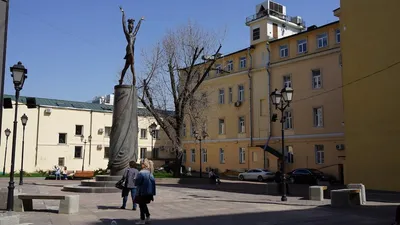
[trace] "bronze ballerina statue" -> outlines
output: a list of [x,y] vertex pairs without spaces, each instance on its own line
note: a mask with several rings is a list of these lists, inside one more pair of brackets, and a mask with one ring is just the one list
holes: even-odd
[[121,6],[119,7],[122,13],[122,19],[123,29],[127,42],[128,42],[126,48],[126,54],[124,58],[126,61],[125,60],[125,65],[121,73],[121,77],[119,81],[119,85],[122,85],[124,77],[128,68],[130,67],[132,75],[132,85],[135,86],[136,82],[136,80],[134,68],[134,50],[136,38],[136,36],[139,30],[142,20],[144,20],[144,17],[141,18],[139,22],[135,28],[134,27],[135,20],[133,19],[129,19],[127,20],[128,24],[128,29],[126,26],[125,18],[125,14],[123,9]]

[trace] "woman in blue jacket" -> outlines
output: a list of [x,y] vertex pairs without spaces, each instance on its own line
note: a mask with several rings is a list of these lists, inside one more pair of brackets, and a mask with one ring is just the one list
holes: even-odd
[[140,220],[135,224],[145,224],[150,222],[150,215],[149,210],[147,206],[151,201],[154,201],[154,197],[156,194],[156,189],[155,180],[153,174],[152,175],[153,169],[153,164],[149,159],[144,159],[141,164],[142,170],[138,174],[135,181],[136,191],[137,189],[135,201],[139,206],[140,212]]

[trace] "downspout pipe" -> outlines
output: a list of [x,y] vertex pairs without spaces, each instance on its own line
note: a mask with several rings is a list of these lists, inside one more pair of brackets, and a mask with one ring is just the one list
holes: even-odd
[[36,130],[37,128],[36,134],[36,138],[35,155],[35,167],[37,166],[38,162],[38,147],[39,143],[38,145],[39,136],[40,118],[40,105],[38,105],[37,118],[37,125]]
[[268,78],[267,79],[268,83],[267,84],[268,96],[267,94],[268,113],[269,118],[270,118],[268,122],[268,138],[266,144],[266,145],[264,148],[264,168],[267,168],[266,161],[266,154],[265,152],[268,146],[270,140],[272,136],[272,128],[271,123],[272,111],[272,107],[269,96],[271,88],[271,72],[270,65],[271,55],[270,48],[270,44],[267,40],[266,46],[267,50],[267,60],[266,69]]
[[[249,104],[250,124],[249,128],[250,132],[250,147],[254,147],[253,141],[254,137],[253,130],[254,121],[253,116],[253,82],[251,72],[252,72],[253,64],[253,59],[251,54],[251,50],[255,48],[254,47],[252,44],[247,50],[248,50],[248,53],[250,60],[248,71],[249,87]],[[248,159],[248,169],[250,169],[250,148],[249,149],[249,156],[247,157]]]

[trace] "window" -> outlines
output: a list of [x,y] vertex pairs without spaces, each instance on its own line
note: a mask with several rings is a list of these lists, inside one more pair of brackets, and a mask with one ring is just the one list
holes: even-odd
[[202,161],[203,163],[207,163],[207,149],[202,149]]
[[321,73],[319,69],[315,69],[317,70],[312,70],[312,88],[314,89],[318,89],[322,88],[322,77]]
[[224,149],[220,148],[219,151],[219,160],[220,164],[224,164],[225,162],[224,153]]
[[336,43],[340,43],[341,42],[340,29],[338,29],[335,31]]
[[143,139],[147,139],[147,129],[140,129],[140,138]]
[[303,40],[299,40],[298,43],[298,53],[306,53],[307,51],[307,40],[305,39]]
[[224,119],[219,119],[219,134],[221,135],[225,134],[225,123]]
[[323,33],[325,34],[321,34],[317,36],[317,48],[322,48],[327,46],[328,44],[328,40],[327,33]]
[[284,128],[287,129],[293,129],[293,122],[292,111],[285,111],[284,114],[285,119]]
[[104,158],[106,159],[110,158],[109,157],[110,150],[109,152],[109,147],[105,147],[104,150]]
[[294,163],[293,147],[291,146],[285,146],[285,151],[286,159],[287,163],[292,163],[290,164]]
[[321,107],[317,108],[314,108],[313,111],[314,123],[314,127],[323,127],[323,108]]
[[185,122],[182,126],[182,136],[185,137],[186,137],[186,126]]
[[258,158],[257,152],[252,152],[252,160],[253,162],[257,162]]
[[244,87],[243,85],[239,85],[238,88],[238,101],[243,102],[244,100]]
[[58,143],[61,144],[66,144],[67,142],[66,137],[67,139],[67,134],[65,133],[59,133],[59,139]]
[[283,77],[283,88],[288,87],[292,88],[291,76],[290,75],[286,75],[284,76]]
[[186,164],[185,163],[187,159],[187,155],[186,150],[183,150],[182,159],[182,164]]
[[315,154],[316,164],[323,164],[324,162],[324,145],[315,145]]
[[83,125],[76,125],[75,128],[75,135],[79,136],[83,135]]
[[82,158],[82,146],[75,146],[74,157],[75,158]]
[[140,158],[142,159],[147,158],[147,148],[140,148]]
[[240,164],[244,164],[245,162],[245,148],[239,148],[239,162]]
[[245,133],[245,119],[242,115],[242,117],[239,117],[238,124],[238,132],[241,133]]
[[111,131],[111,127],[107,127],[107,125],[104,130],[105,130],[104,135],[106,137],[110,137]]
[[232,103],[233,101],[233,92],[231,87],[229,87],[228,91],[229,91],[228,95],[228,99],[229,103]]
[[288,51],[288,46],[286,45],[282,45],[284,46],[280,46],[280,57],[283,58],[288,57],[289,52]]
[[228,60],[227,67],[228,72],[229,71],[233,71],[234,67],[233,61],[231,59],[229,62]]
[[215,70],[216,68],[216,74],[220,74],[221,72],[221,65],[220,64],[216,64]]
[[192,163],[196,162],[196,158],[195,149],[191,149],[191,161]]
[[224,89],[220,89],[219,92],[219,104],[224,104]]
[[240,68],[246,68],[246,57],[241,57],[240,60]]
[[254,29],[253,30],[253,41],[260,39],[260,28],[256,28]]
[[64,167],[65,165],[65,158],[63,157],[59,157],[58,160],[58,166]]
[[154,138],[156,139],[160,139],[159,130],[154,130]]

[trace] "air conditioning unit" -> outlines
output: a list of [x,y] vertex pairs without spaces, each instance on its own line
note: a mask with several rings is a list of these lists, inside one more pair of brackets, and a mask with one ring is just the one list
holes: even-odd
[[302,18],[299,16],[294,16],[296,17],[292,17],[290,22],[300,25],[302,22]]
[[345,145],[343,144],[338,144],[337,146],[336,144],[336,149],[339,150],[344,150],[345,149]]
[[47,110],[46,108],[44,112],[47,114],[51,114],[52,110],[51,108],[47,108]]
[[100,150],[102,149],[102,145],[97,145],[97,149]]
[[240,107],[242,103],[241,101],[236,101],[234,104],[235,107]]
[[104,131],[103,127],[102,129],[101,127],[98,131],[99,134],[102,134]]

